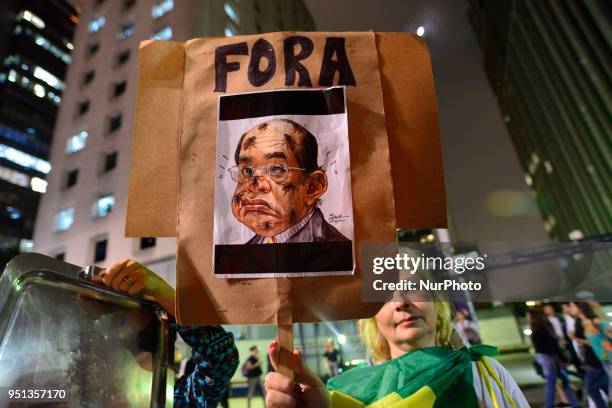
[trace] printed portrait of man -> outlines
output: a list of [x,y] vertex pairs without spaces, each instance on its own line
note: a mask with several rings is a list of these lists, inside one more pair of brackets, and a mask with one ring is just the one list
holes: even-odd
[[246,244],[336,241],[349,241],[346,237],[326,221],[318,205],[328,186],[327,173],[318,165],[318,142],[314,135],[296,122],[286,119],[274,119],[259,124],[243,134],[236,148],[234,159],[236,165],[229,169],[230,174],[236,185],[231,204],[232,212],[236,219],[250,229],[255,234]]

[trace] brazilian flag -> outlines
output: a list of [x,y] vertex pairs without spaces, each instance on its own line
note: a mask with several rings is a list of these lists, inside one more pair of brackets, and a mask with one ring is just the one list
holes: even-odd
[[470,348],[465,347],[455,350],[443,347],[431,347],[416,350],[382,364],[373,366],[362,365],[329,380],[327,386],[331,393],[332,408],[439,408],[443,407],[464,408],[473,408],[479,406],[473,383],[472,361],[482,360],[484,355],[497,355],[497,348],[484,345],[478,345]]

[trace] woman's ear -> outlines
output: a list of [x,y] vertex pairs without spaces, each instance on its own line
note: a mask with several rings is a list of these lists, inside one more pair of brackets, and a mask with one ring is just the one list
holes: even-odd
[[327,188],[327,178],[326,173],[320,170],[316,170],[308,175],[308,179],[307,184],[308,188],[306,194],[305,199],[308,206],[312,206],[316,204],[317,200],[326,192]]

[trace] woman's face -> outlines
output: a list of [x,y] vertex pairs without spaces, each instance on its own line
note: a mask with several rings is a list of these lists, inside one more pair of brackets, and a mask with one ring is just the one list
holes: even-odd
[[437,314],[436,304],[433,302],[389,302],[384,305],[375,317],[378,329],[388,343],[391,351],[391,357],[395,358],[407,352],[421,348],[435,346]]

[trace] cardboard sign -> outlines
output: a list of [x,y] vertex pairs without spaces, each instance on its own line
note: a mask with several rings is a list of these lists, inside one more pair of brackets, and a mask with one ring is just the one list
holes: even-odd
[[[139,87],[126,232],[128,236],[177,236],[177,317],[184,324],[227,323],[286,323],[358,318],[373,315],[381,304],[361,302],[359,267],[349,276],[339,276],[248,279],[226,279],[215,277],[214,254],[217,237],[238,236],[221,230],[229,227],[219,219],[219,232],[215,223],[215,201],[224,188],[217,188],[219,156],[225,154],[228,167],[231,157],[223,152],[217,138],[224,133],[219,112],[223,98],[251,93],[275,93],[286,89],[319,90],[333,86],[344,86],[346,94],[350,184],[353,228],[333,227],[344,237],[353,241],[354,257],[359,258],[359,244],[366,241],[394,242],[396,226],[407,228],[442,227],[446,226],[442,168],[431,69],[423,41],[410,35],[362,33],[275,33],[254,36],[192,40],[185,43],[146,42],[141,46]],[[243,209],[266,213],[270,203],[251,199],[243,202]],[[271,180],[269,163],[261,162],[246,171]],[[292,111],[274,116],[294,115],[294,119],[282,116],[308,130],[308,122]],[[269,273],[291,273],[286,264],[277,262]],[[326,222],[332,225],[331,209],[326,215],[322,204],[317,206]],[[345,204],[338,216],[351,217]],[[234,217],[237,222],[248,228],[248,220]],[[251,239],[266,237],[252,230]],[[229,220],[232,213],[228,207],[223,216]],[[257,263],[259,258],[248,256],[247,260]],[[329,185],[330,169],[325,168]]]

